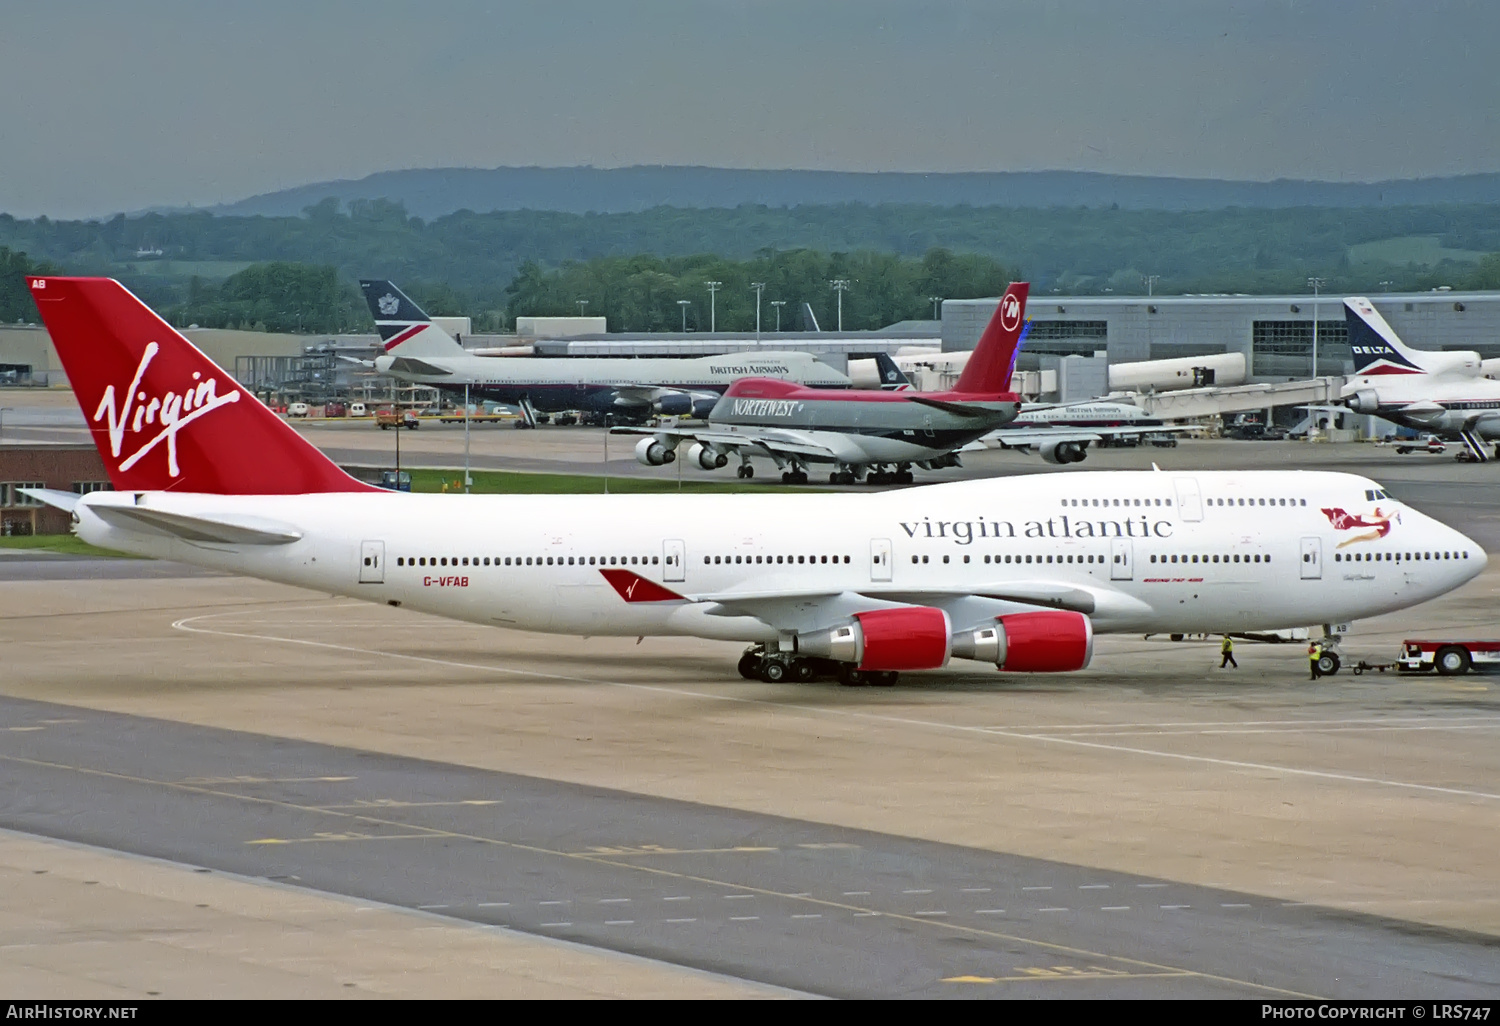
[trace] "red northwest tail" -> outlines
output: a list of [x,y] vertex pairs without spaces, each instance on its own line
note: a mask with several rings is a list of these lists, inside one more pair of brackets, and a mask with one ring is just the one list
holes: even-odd
[[118,282],[102,278],[28,277],[28,282],[116,490],[163,490],[225,494],[288,494],[375,490],[342,471]]
[[1009,392],[1012,371],[1025,321],[1025,308],[1030,283],[1019,282],[1010,284],[953,389],[954,393],[992,394]]

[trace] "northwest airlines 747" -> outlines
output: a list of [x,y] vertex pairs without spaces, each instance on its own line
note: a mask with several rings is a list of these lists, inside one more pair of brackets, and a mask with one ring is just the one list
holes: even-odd
[[1349,621],[1415,605],[1456,588],[1480,573],[1487,557],[1474,541],[1388,496],[1376,483],[1356,475],[1318,472],[1098,472],[951,483],[882,493],[817,495],[555,496],[422,495],[379,490],[349,477],[118,283],[108,279],[33,277],[28,280],[116,489],[82,495],[32,489],[44,501],[72,510],[78,535],[94,544],[478,623],[570,635],[679,635],[746,642],[739,672],[773,682],[831,673],[847,684],[891,682],[898,671],[930,670],[962,658],[1017,672],[1074,671],[1089,665],[1096,633],[1243,632]]

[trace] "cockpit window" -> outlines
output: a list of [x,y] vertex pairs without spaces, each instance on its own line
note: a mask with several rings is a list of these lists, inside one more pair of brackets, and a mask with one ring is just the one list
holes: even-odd
[[1389,499],[1392,497],[1383,489],[1366,489],[1365,493],[1367,501],[1372,501],[1380,499]]

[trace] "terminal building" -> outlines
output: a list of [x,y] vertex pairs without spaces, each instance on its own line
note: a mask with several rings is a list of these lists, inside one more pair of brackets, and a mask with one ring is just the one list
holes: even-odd
[[[1353,373],[1341,294],[1264,296],[1227,295],[1062,297],[1031,293],[1026,314],[1031,323],[1023,350],[1035,357],[1095,356],[1101,353],[1113,364],[1227,353],[1243,353],[1250,380],[1263,382]],[[1500,292],[1438,292],[1376,295],[1369,298],[1407,345],[1420,350],[1475,350],[1485,359],[1500,357]],[[941,347],[944,352],[972,350],[998,304],[998,297],[979,300],[947,300],[942,303]],[[1316,373],[1312,366],[1315,317],[1318,348]]]

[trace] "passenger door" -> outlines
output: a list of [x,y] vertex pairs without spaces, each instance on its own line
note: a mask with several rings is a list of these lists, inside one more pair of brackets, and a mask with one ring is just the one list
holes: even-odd
[[1132,555],[1133,546],[1130,539],[1116,537],[1111,539],[1111,580],[1133,580]]
[[384,577],[384,561],[385,557],[383,541],[361,541],[361,558],[358,577],[359,583],[383,583]]
[[682,540],[670,539],[663,542],[663,562],[664,566],[663,577],[664,582],[685,582],[685,546]]
[[1300,572],[1301,579],[1321,579],[1322,575],[1321,544],[1321,539],[1316,537],[1303,537],[1301,541]]
[[872,539],[870,544],[871,580],[876,582],[892,580],[892,547],[889,539]]
[[1174,478],[1174,483],[1180,515],[1185,522],[1196,522],[1203,520],[1203,508],[1200,490],[1196,478],[1184,477]]

